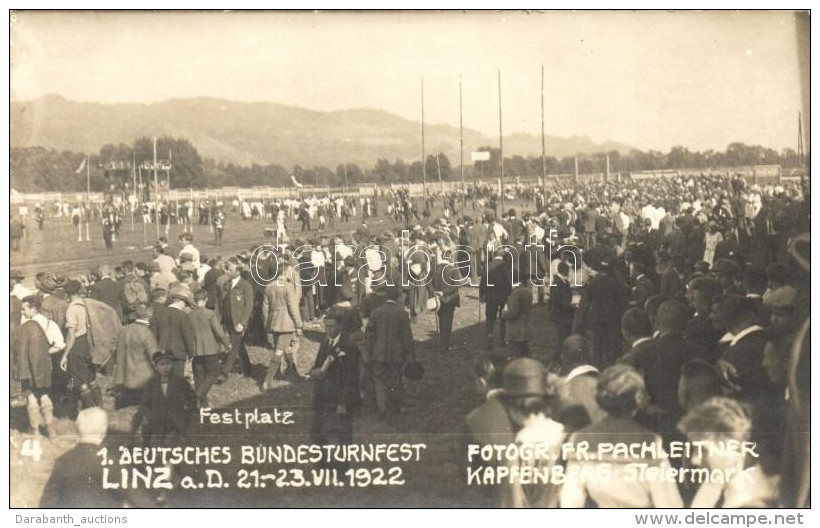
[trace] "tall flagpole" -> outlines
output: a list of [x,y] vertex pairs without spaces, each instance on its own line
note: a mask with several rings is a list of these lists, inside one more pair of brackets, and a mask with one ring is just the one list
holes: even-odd
[[421,135],[422,157],[423,194],[423,210],[426,210],[426,200],[427,196],[426,191],[426,162],[425,139],[424,107],[424,82],[422,76],[421,81]]
[[501,81],[500,68],[498,71],[498,81],[499,103],[499,134],[500,156],[500,179],[501,187],[500,191],[501,197],[501,213],[504,214],[504,198],[505,190],[504,183],[503,140],[502,117],[502,106],[501,102],[502,98],[501,91]]
[[87,156],[86,166],[87,178],[87,201],[88,207],[86,217],[86,241],[90,241],[89,225],[90,213],[90,205],[91,207],[90,198],[90,156]]
[[544,103],[544,67],[542,63],[541,68],[541,132],[542,154],[542,178],[543,180],[542,184],[546,185],[546,176],[545,143],[545,129],[544,116],[545,112]]
[[460,154],[461,176],[462,197],[461,210],[461,215],[463,219],[466,198],[465,177],[464,159],[463,148],[464,144],[463,137],[463,106],[462,85],[461,74],[459,77],[459,86],[460,130]]
[[135,214],[135,210],[137,203],[137,196],[136,177],[135,156],[135,152],[132,152],[132,188],[133,192],[132,193],[133,201],[131,207],[131,219],[132,233],[134,230],[134,224],[135,220],[134,218]]
[[160,236],[159,207],[159,190],[158,181],[157,158],[157,141],[155,136],[153,139],[153,169],[155,188],[154,204],[155,206],[155,214],[156,234],[158,240]]

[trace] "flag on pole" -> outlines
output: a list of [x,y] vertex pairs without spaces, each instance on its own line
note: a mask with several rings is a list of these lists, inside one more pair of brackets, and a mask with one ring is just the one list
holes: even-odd
[[81,164],[75,172],[76,174],[80,174],[82,172],[86,165],[88,159],[89,158],[85,157],[82,162]]

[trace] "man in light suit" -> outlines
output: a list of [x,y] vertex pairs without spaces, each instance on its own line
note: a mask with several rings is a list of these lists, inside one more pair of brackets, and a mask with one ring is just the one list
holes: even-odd
[[263,387],[263,391],[269,389],[276,378],[287,374],[291,377],[299,378],[293,355],[298,346],[299,338],[302,334],[303,322],[300,314],[298,293],[290,275],[283,272],[283,265],[279,264],[275,271],[274,280],[266,286],[262,304],[262,317],[269,340],[274,349],[274,353]]

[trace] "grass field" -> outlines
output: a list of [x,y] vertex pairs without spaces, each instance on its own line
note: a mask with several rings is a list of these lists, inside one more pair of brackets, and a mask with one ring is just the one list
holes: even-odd
[[[177,488],[168,494],[168,505],[179,507],[467,507],[479,505],[480,492],[460,485],[466,454],[463,448],[464,415],[482,402],[473,387],[473,364],[486,350],[486,336],[479,318],[478,288],[463,287],[461,308],[456,310],[452,342],[457,348],[445,354],[436,351],[437,324],[433,315],[426,315],[412,328],[427,372],[422,381],[408,382],[403,414],[389,425],[376,421],[373,403],[369,401],[354,421],[354,443],[383,443],[406,442],[427,444],[420,461],[378,466],[401,466],[405,483],[399,486],[337,487],[275,487],[239,489],[235,485],[239,471],[259,469],[260,473],[274,473],[281,468],[274,465],[242,466],[237,459],[224,466],[215,466],[232,488],[183,490]],[[254,380],[234,377],[211,391],[211,405],[221,411],[257,408],[261,413],[276,409],[294,412],[294,425],[214,426],[195,426],[188,437],[193,446],[228,446],[237,458],[240,446],[247,446],[309,443],[311,388],[309,381],[263,393],[260,389],[272,352],[265,347],[249,347]],[[30,232],[25,253],[12,256],[12,266],[24,268],[30,276],[37,270],[83,271],[106,261],[115,263],[127,258],[134,260],[148,259],[151,251],[143,249],[141,225],[131,233],[129,224],[124,225],[123,239],[115,244],[115,251],[107,255],[101,238],[79,243],[71,240],[69,224],[59,228],[55,223],[42,232]],[[67,419],[57,420],[57,438],[39,441],[43,451],[37,461],[23,451],[28,436],[21,433],[27,423],[24,409],[12,409],[10,444],[10,506],[15,507],[36,507],[55,458],[75,445],[75,425]],[[194,226],[202,253],[227,255],[262,242],[262,223],[232,219],[226,230],[225,246],[213,247],[205,226]],[[554,345],[554,335],[544,306],[536,306],[533,316],[534,337],[531,343],[534,355],[543,359]],[[112,446],[130,441],[127,432],[134,409],[114,410],[112,396],[105,395],[105,407],[109,414]],[[308,330],[296,360],[302,374],[308,371],[318,350],[321,326]],[[369,223],[375,234],[394,225],[381,218]],[[183,466],[180,472],[200,479],[205,467]],[[337,225],[333,232],[351,231],[357,224]],[[103,388],[111,385],[111,378],[102,377]],[[171,232],[173,242],[178,231]],[[361,467],[376,467],[368,463]]]

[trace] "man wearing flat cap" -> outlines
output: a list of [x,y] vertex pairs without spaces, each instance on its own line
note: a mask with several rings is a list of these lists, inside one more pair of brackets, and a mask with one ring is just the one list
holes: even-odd
[[152,359],[157,373],[145,386],[140,412],[134,420],[138,428],[142,423],[142,433],[147,444],[151,446],[168,446],[181,445],[188,428],[197,400],[195,392],[185,379],[172,373],[176,362],[174,353],[168,350],[154,352]]

